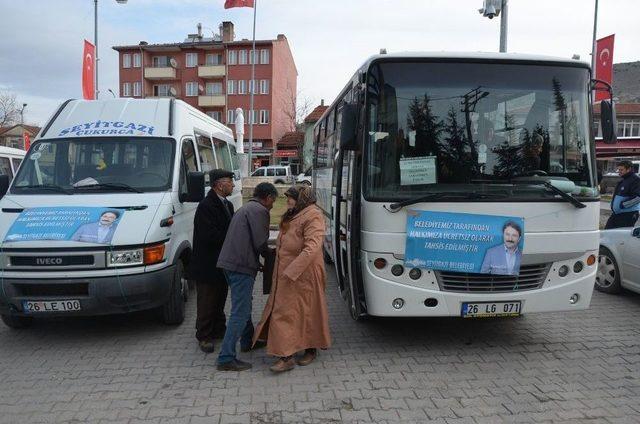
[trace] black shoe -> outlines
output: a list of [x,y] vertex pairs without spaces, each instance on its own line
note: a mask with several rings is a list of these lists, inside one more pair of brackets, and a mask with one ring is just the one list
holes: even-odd
[[203,352],[208,353],[214,352],[215,349],[213,341],[204,340],[199,342],[199,346],[200,348]]
[[223,364],[217,364],[217,371],[242,371],[247,370],[252,368],[252,364],[247,362],[240,361],[240,360],[235,359],[231,361]]
[[266,342],[262,340],[258,340],[253,346],[245,347],[241,347],[241,352],[246,353],[251,351],[263,348],[268,344]]

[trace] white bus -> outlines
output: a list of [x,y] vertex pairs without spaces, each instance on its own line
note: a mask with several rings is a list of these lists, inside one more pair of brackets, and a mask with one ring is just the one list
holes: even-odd
[[[315,144],[313,186],[326,217],[328,231],[325,244],[326,260],[335,264],[338,285],[354,319],[364,316],[489,316],[582,309],[589,307],[597,268],[600,205],[596,177],[594,140],[591,125],[591,91],[593,87],[588,64],[574,60],[514,54],[408,54],[380,54],[369,59],[355,74],[314,128]],[[519,275],[497,275],[416,268],[405,263],[407,211],[411,210],[519,217],[526,223]],[[401,175],[404,161],[414,158],[431,158],[421,162],[434,180],[408,181]],[[612,111],[605,116],[608,134],[615,119]]]

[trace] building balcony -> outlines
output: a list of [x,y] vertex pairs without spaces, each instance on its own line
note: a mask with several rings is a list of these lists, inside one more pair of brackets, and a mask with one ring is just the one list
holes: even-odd
[[212,107],[225,106],[226,100],[224,95],[206,95],[202,96],[198,96],[198,107]]
[[162,80],[163,79],[176,79],[176,69],[171,67],[147,67],[144,71],[145,78],[150,79]]
[[212,65],[208,66],[198,66],[198,77],[203,78],[217,78],[224,77],[226,73],[225,66],[223,65]]

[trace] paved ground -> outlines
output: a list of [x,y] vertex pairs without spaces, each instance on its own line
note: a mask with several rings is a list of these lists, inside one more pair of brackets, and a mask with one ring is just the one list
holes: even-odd
[[[180,327],[168,328],[156,323],[150,314],[92,319],[69,319],[36,323],[33,329],[17,332],[0,326],[0,423],[50,422],[147,423],[234,423],[428,422],[447,423],[550,422],[593,423],[640,422],[640,296],[627,293],[618,297],[595,293],[590,311],[569,314],[533,315],[520,318],[467,321],[456,319],[369,320],[362,323],[352,322],[331,283],[329,299],[334,347],[320,355],[318,362],[276,377],[267,370],[271,360],[261,351],[243,357],[252,361],[255,369],[241,373],[218,373],[214,366],[215,354],[207,356],[199,351],[193,337],[195,302],[190,299],[187,321]],[[256,291],[254,316],[257,320],[265,298]]]

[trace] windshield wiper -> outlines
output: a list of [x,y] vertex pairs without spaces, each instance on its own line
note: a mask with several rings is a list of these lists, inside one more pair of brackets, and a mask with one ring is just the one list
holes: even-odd
[[82,185],[74,187],[76,189],[91,189],[95,188],[100,189],[104,188],[105,189],[113,189],[117,190],[133,192],[138,193],[143,193],[142,191],[124,183],[98,183],[96,184]]
[[571,195],[567,193],[555,186],[548,180],[525,180],[519,181],[510,180],[506,181],[487,181],[483,184],[490,184],[501,185],[505,184],[522,185],[530,185],[543,186],[550,191],[558,195],[565,200],[570,203],[577,208],[584,208],[587,206],[585,204],[579,201]]
[[385,206],[388,211],[393,213],[397,212],[406,206],[412,205],[417,203],[426,202],[443,199],[467,199],[471,200],[486,199],[499,199],[508,197],[508,194],[490,193],[464,192],[438,192],[390,204],[388,208]]
[[73,193],[69,190],[62,187],[58,185],[51,184],[47,184],[39,185],[34,184],[32,185],[18,185],[14,186],[14,188],[19,189],[39,189],[50,190],[60,192],[68,195],[72,195]]

